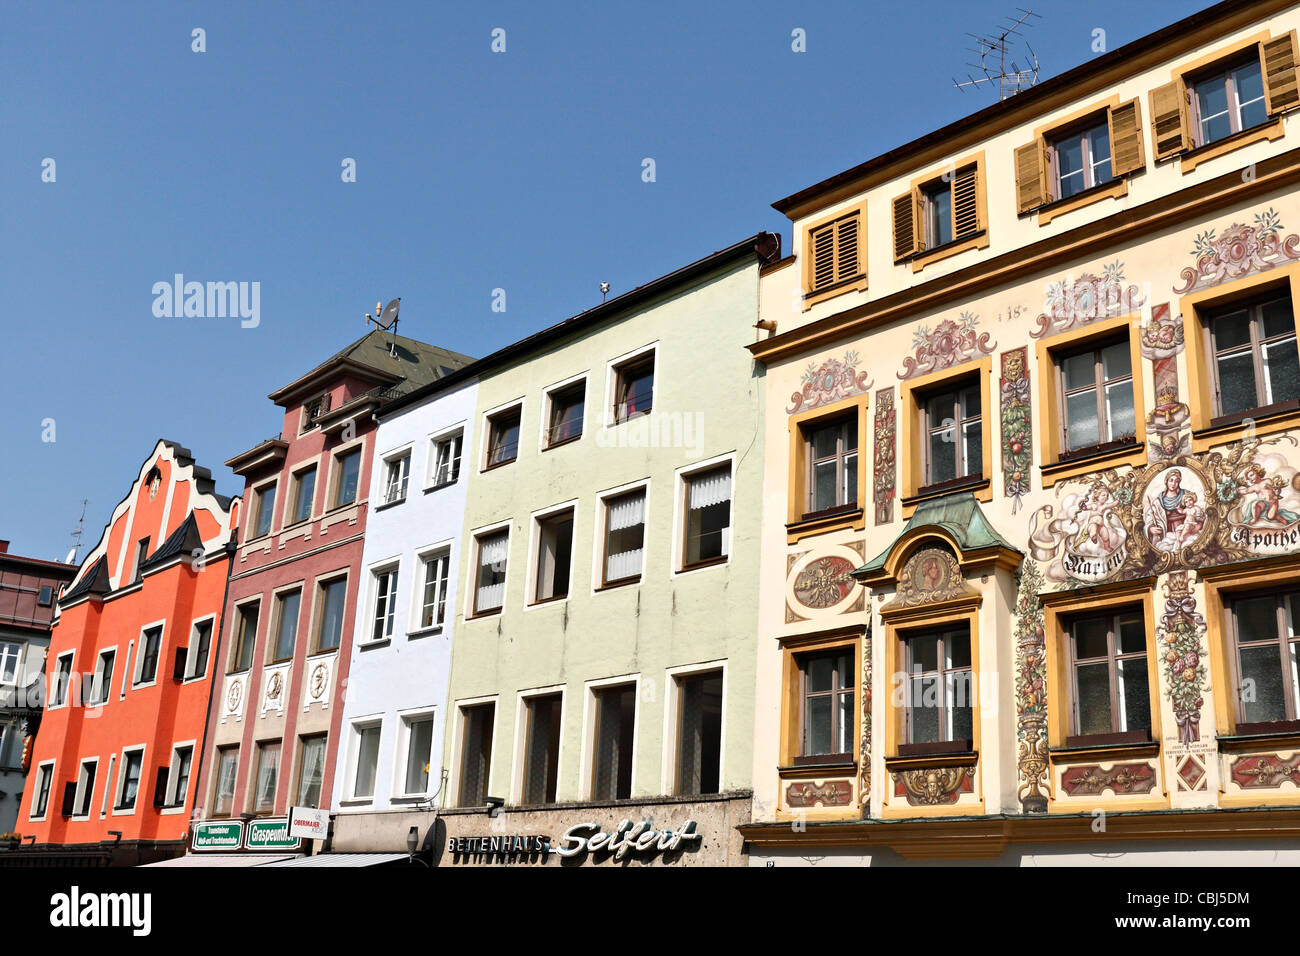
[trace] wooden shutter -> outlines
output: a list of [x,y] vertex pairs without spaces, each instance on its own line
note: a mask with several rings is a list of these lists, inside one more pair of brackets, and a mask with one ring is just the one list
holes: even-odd
[[982,228],[978,205],[978,165],[973,165],[957,171],[952,181],[952,204],[954,224],[954,239],[959,240],[977,234]]
[[188,649],[187,647],[176,647],[173,674],[173,679],[177,681],[183,681],[185,677],[186,660]]
[[1274,115],[1294,108],[1300,104],[1300,85],[1297,74],[1297,51],[1296,32],[1292,32],[1263,42],[1261,48],[1266,104],[1269,115]]
[[857,212],[838,221],[836,229],[836,270],[837,282],[855,278],[864,271],[860,266],[860,216]]
[[1135,98],[1108,111],[1109,133],[1111,153],[1111,173],[1116,178],[1144,168],[1145,160],[1139,100]]
[[1187,98],[1181,81],[1175,81],[1154,89],[1150,92],[1151,122],[1155,157],[1157,161],[1172,157],[1190,147],[1191,141],[1187,110]]
[[61,816],[67,818],[72,816],[75,806],[76,782],[70,782],[65,783],[61,811]]
[[167,766],[160,766],[157,770],[153,805],[157,808],[161,808],[166,806],[166,795],[170,768]]
[[920,252],[920,234],[917,198],[914,191],[910,191],[892,200],[894,243],[894,261],[901,261]]
[[1043,205],[1050,201],[1050,196],[1047,178],[1048,165],[1046,151],[1041,140],[1036,140],[1016,149],[1014,154],[1018,209],[1019,213],[1026,213]]
[[835,236],[835,226],[832,222],[810,233],[810,247],[812,259],[811,292],[833,284],[835,280],[835,256],[834,252]]

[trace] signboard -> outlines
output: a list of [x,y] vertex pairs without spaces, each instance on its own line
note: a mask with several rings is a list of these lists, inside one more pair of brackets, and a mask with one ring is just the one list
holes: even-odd
[[254,820],[249,822],[245,839],[245,850],[298,850],[301,846],[301,837],[289,835],[288,818],[275,820]]
[[196,821],[193,826],[192,850],[197,852],[206,851],[228,851],[240,849],[243,838],[243,824],[239,821],[224,820],[222,821]]
[[655,830],[648,819],[637,822],[624,818],[611,833],[594,822],[579,823],[567,828],[557,844],[552,844],[550,837],[533,835],[465,836],[448,838],[447,849],[455,862],[525,863],[545,860],[551,852],[567,859],[591,854],[595,862],[610,858],[619,862],[629,855],[643,859],[659,854],[698,851],[701,839],[696,820],[686,820],[679,830]]
[[329,810],[301,807],[289,807],[288,832],[289,836],[310,839],[323,839],[327,836],[329,824]]

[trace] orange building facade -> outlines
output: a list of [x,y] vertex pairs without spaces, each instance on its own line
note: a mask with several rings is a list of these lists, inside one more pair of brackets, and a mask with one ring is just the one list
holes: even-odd
[[186,448],[164,440],[157,443],[59,603],[44,672],[48,693],[45,716],[32,751],[30,776],[18,822],[21,833],[35,835],[36,844],[83,845],[110,841],[115,863],[175,855],[186,836],[204,738],[211,679],[240,500],[216,495],[209,470],[197,465]]

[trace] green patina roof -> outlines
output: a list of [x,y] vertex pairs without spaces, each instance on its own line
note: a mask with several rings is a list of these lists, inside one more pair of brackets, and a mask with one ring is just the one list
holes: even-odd
[[920,503],[900,533],[883,552],[852,573],[855,577],[881,570],[898,541],[914,529],[924,527],[938,527],[947,532],[954,540],[961,551],[978,550],[993,547],[1001,547],[1018,553],[1022,553],[997,532],[985,517],[972,492],[963,492],[928,500]]

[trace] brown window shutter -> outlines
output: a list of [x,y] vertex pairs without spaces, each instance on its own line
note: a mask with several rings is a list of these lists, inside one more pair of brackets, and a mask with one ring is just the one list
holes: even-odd
[[901,261],[917,253],[920,248],[916,197],[914,192],[910,191],[892,200],[894,239],[894,261]]
[[978,167],[973,165],[957,171],[952,182],[952,203],[954,223],[954,239],[962,239],[978,233],[982,227],[979,216],[978,201]]
[[1172,157],[1190,147],[1190,141],[1186,94],[1181,81],[1175,81],[1150,90],[1151,121],[1155,156],[1156,161]]
[[1271,116],[1294,108],[1300,104],[1300,82],[1297,75],[1297,50],[1296,31],[1261,43],[1261,51],[1267,111]]
[[1018,211],[1022,213],[1029,212],[1051,201],[1048,193],[1046,156],[1041,141],[1037,139],[1015,150],[1015,169],[1018,205]]
[[864,271],[860,266],[860,227],[859,214],[855,213],[840,220],[836,226],[836,281],[843,281],[855,278]]
[[814,291],[835,283],[835,261],[834,250],[835,228],[833,222],[810,233],[810,246],[812,258],[812,279],[811,288]]
[[1108,112],[1112,176],[1119,177],[1144,168],[1145,161],[1139,100],[1135,98],[1119,105]]

